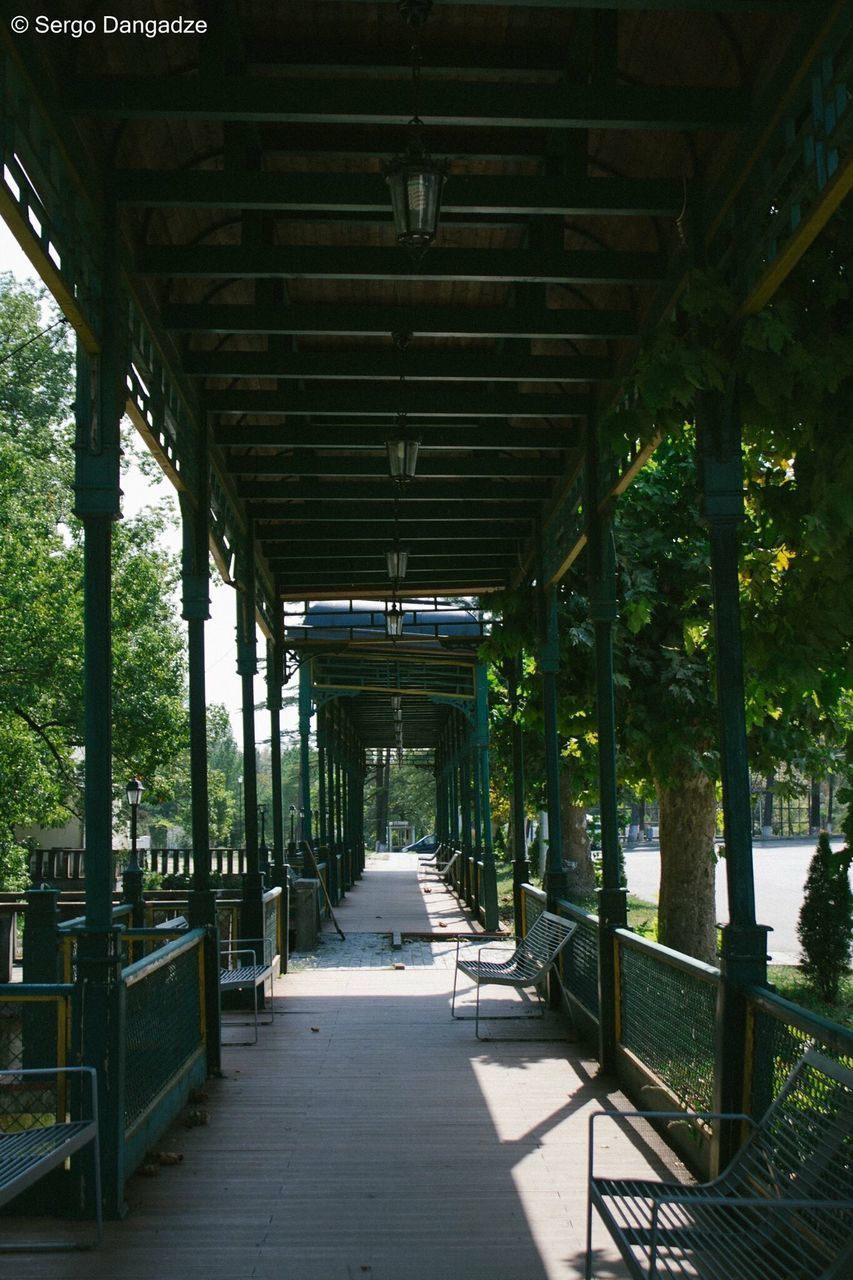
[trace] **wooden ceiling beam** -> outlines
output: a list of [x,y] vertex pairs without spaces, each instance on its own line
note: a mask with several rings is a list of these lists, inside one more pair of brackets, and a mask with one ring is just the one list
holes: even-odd
[[[217,78],[90,75],[65,81],[64,108],[74,114],[123,119],[164,118],[384,125],[405,125],[411,115],[408,88],[395,80],[330,77],[251,77],[227,75]],[[739,90],[618,84],[452,82],[423,77],[422,98],[429,103],[428,122],[465,130],[481,127],[624,130],[727,130],[744,126],[750,122],[749,95]]]
[[[115,172],[114,189],[120,204],[166,207],[210,207],[220,209],[265,209],[275,212],[335,212],[375,214],[387,221],[391,215],[388,187],[381,173],[349,173],[201,170],[151,170],[123,169]],[[442,194],[442,215],[462,214],[540,216],[625,216],[676,217],[684,206],[683,182],[663,179],[600,177],[457,175],[451,171]]]
[[[355,455],[329,456],[281,454],[277,455],[230,454],[226,460],[227,470],[234,476],[305,477],[389,478],[387,459],[362,452]],[[518,457],[507,457],[491,452],[480,452],[471,457],[441,456],[418,457],[418,479],[508,478],[513,477],[554,479],[566,473],[566,461],[559,456],[542,458],[529,454]]]
[[346,280],[369,279],[486,282],[509,282],[642,285],[664,279],[664,260],[656,253],[585,251],[532,252],[528,250],[436,249],[416,262],[398,248],[255,245],[148,245],[137,251],[136,265],[141,274],[177,277]]
[[[320,351],[233,351],[219,348],[211,351],[189,350],[184,354],[184,370],[192,376],[226,378],[272,378],[338,381],[378,380],[399,381],[401,357],[389,344],[386,348],[331,349]],[[578,356],[571,353],[555,356],[530,356],[511,348],[502,353],[493,350],[425,351],[409,346],[404,357],[408,385],[418,381],[465,382],[531,382],[554,383],[606,381],[613,376],[611,360],[603,356]]]
[[226,415],[309,417],[334,417],[342,423],[351,418],[394,417],[404,410],[410,417],[447,418],[561,418],[585,416],[591,409],[590,397],[582,394],[532,392],[525,394],[506,389],[482,392],[456,388],[448,390],[409,386],[402,390],[398,387],[363,385],[354,388],[316,388],[303,393],[291,388],[279,390],[240,390],[206,391],[202,401],[208,412]]
[[[365,424],[356,426],[320,423],[297,423],[282,425],[259,424],[217,425],[213,432],[215,442],[224,448],[335,449],[384,451],[388,433],[388,425]],[[441,450],[482,452],[511,451],[535,452],[572,449],[579,445],[578,431],[572,427],[551,428],[509,427],[501,423],[490,422],[482,428],[469,423],[449,426],[418,426],[422,457],[425,451]]]
[[291,305],[167,304],[161,309],[165,329],[175,332],[203,332],[223,334],[285,334],[386,335],[398,332],[444,337],[471,336],[530,338],[608,339],[636,336],[638,325],[632,313],[619,311],[552,309],[530,307],[494,308],[381,305]]

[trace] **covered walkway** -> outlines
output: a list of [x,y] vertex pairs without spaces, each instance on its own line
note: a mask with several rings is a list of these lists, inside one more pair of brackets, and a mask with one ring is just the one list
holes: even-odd
[[[455,943],[412,939],[392,954],[388,939],[363,930],[368,907],[383,916],[381,925],[402,931],[423,912],[434,919],[431,898],[419,892],[413,858],[399,854],[373,861],[340,913],[350,931],[346,943],[324,934],[319,950],[276,984],[276,1018],[257,1046],[224,1050],[222,1079],[207,1082],[206,1095],[184,1114],[206,1111],[210,1121],[187,1129],[183,1118],[158,1146],[184,1158],[151,1178],[138,1174],[128,1185],[129,1215],[107,1225],[105,1244],[95,1255],[15,1258],[18,1280],[150,1280],[150,1276],[242,1280],[563,1280],[583,1275],[587,1117],[594,1107],[628,1104],[596,1079],[597,1063],[582,1047],[551,1039],[561,1031],[548,1023],[544,1040],[477,1043],[470,1023],[450,1020],[449,1007]],[[609,1241],[601,1236],[596,1275],[609,1278],[626,1276]],[[618,1156],[623,1169],[646,1166],[642,1153],[627,1142]],[[540,1024],[522,1024],[525,1036],[537,1034]]]

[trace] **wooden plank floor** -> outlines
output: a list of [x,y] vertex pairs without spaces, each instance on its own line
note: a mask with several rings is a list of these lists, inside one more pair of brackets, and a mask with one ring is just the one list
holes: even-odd
[[[481,927],[472,921],[470,914],[439,877],[432,873],[425,874],[419,881],[417,874],[417,855],[411,852],[368,853],[365,872],[334,910],[344,934],[395,932],[436,935],[478,931]],[[327,922],[325,933],[335,928]]]
[[[182,1163],[129,1183],[127,1218],[107,1225],[105,1245],[95,1254],[21,1255],[7,1260],[5,1274],[24,1280],[335,1280],[574,1280],[583,1274],[587,1116],[600,1105],[628,1105],[596,1076],[596,1063],[573,1043],[519,1040],[523,1035],[565,1035],[559,1023],[492,1023],[492,1031],[511,1039],[479,1043],[470,1022],[452,1020],[449,1011],[455,952],[452,942],[410,942],[392,955],[387,942],[371,950],[369,935],[355,933],[336,950],[325,948],[277,983],[275,1019],[255,1047],[224,1049],[224,1077],[207,1085],[207,1125],[174,1128],[159,1147],[183,1155]],[[627,1275],[604,1234],[596,1234],[597,1277],[616,1280]],[[619,1156],[622,1172],[640,1172],[648,1167],[637,1145],[626,1142]],[[354,891],[375,893],[381,898],[382,871]],[[25,1226],[19,1223],[0,1223],[4,1238]],[[412,870],[409,892],[418,894]]]

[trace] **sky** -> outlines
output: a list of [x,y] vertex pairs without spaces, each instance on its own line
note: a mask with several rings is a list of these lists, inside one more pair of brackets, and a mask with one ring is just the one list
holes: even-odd
[[[242,683],[236,672],[236,607],[234,590],[222,583],[214,567],[211,578],[211,617],[205,629],[207,702],[223,703],[227,708],[237,742],[242,746]],[[138,466],[132,465],[122,476],[123,501],[122,506],[124,516],[131,517],[152,504],[166,502],[175,513],[175,527],[163,535],[163,541],[170,551],[179,554],[181,545],[177,496],[170,482],[163,476],[152,481],[141,472]],[[37,279],[35,271],[4,222],[0,218],[0,272],[10,271],[18,280]],[[256,714],[256,742],[259,746],[269,739],[269,713],[263,710]],[[297,726],[296,708],[285,708],[282,713],[282,730],[293,732]],[[254,706],[265,702],[265,682],[262,671],[254,680]],[[259,662],[265,658],[265,640],[259,631],[258,636]],[[140,448],[146,447],[138,437]]]

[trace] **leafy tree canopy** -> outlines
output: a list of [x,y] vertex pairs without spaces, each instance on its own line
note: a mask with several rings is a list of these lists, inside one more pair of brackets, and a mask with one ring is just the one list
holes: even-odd
[[[63,331],[38,290],[3,275],[0,279],[0,840],[8,846],[16,826],[59,824],[79,809],[83,736],[82,527],[71,517],[73,462],[70,416],[73,357]],[[114,767],[117,780],[138,772],[152,792],[163,788],[167,768],[184,742],[186,731],[184,641],[174,602],[179,566],[157,546],[165,517],[154,510],[114,525],[113,636],[114,681],[113,688]]]

